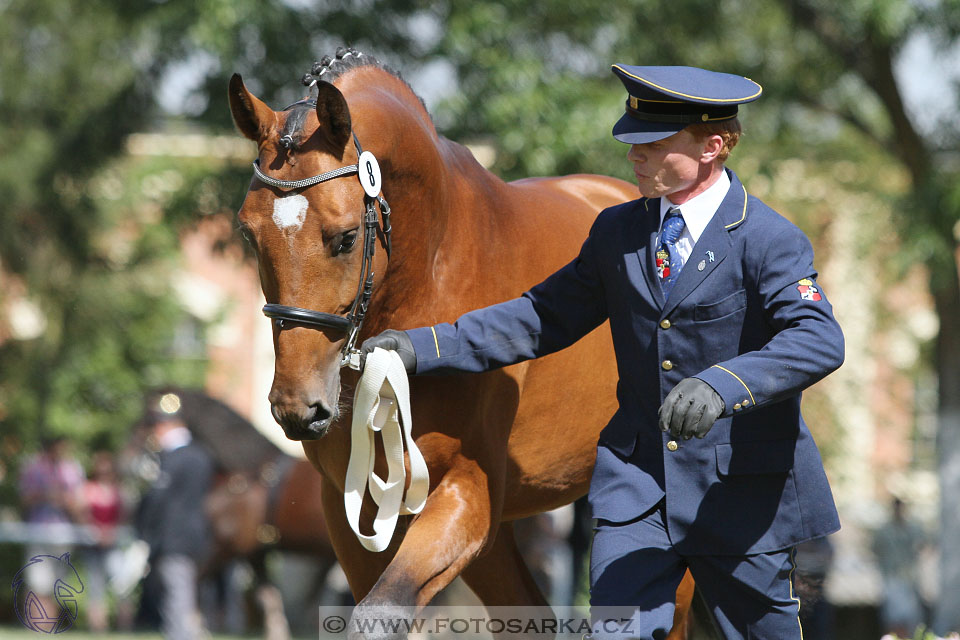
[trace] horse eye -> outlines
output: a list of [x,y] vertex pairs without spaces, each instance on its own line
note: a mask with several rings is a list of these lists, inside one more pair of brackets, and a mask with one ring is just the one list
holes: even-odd
[[244,227],[240,227],[239,231],[244,240],[253,248],[255,249],[256,245],[253,237],[251,233],[248,229]]
[[353,248],[356,242],[358,235],[357,229],[344,233],[341,237],[340,243],[336,249],[335,254],[346,253],[350,252]]

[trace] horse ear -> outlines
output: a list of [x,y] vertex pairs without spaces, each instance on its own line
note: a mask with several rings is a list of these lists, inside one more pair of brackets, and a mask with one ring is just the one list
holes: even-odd
[[328,82],[322,81],[317,83],[318,91],[316,106],[316,112],[320,127],[319,131],[326,135],[336,150],[342,150],[349,140],[352,129],[350,113],[345,98],[338,88]]
[[239,74],[233,74],[229,84],[229,101],[233,119],[238,129],[246,137],[257,142],[276,124],[276,115],[273,110],[247,90]]

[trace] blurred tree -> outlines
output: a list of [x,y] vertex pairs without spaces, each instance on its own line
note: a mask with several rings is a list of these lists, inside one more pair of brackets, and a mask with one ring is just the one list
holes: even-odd
[[[782,0],[794,25],[821,45],[825,57],[842,71],[840,78],[854,80],[860,90],[839,98],[824,89],[812,95],[811,105],[823,112],[835,114],[862,132],[867,143],[890,152],[892,161],[905,167],[911,179],[909,199],[899,210],[902,216],[897,224],[911,259],[928,264],[929,284],[939,324],[933,359],[938,379],[938,442],[941,502],[940,517],[940,595],[933,627],[940,635],[960,629],[960,535],[960,444],[960,321],[960,284],[957,267],[960,215],[957,167],[944,161],[946,154],[955,150],[959,134],[955,118],[937,124],[925,135],[907,107],[904,92],[894,73],[897,56],[913,37],[932,39],[944,53],[955,49],[960,31],[960,3],[953,1],[922,3],[894,0],[834,4],[812,0]],[[885,117],[877,122],[864,113],[863,103],[867,95]],[[957,105],[957,78],[931,79],[953,85],[952,100]]]
[[[182,385],[203,384],[204,353],[184,347],[186,334],[203,331],[182,307],[170,285],[178,263],[178,231],[202,214],[237,210],[250,173],[215,162],[170,167],[120,160],[128,134],[171,127],[232,131],[225,98],[228,75],[240,70],[261,95],[272,101],[294,100],[305,92],[297,81],[324,48],[331,54],[339,44],[367,42],[388,50],[408,47],[404,2],[392,2],[372,14],[350,2],[329,2],[318,8],[303,2],[244,0],[160,0],[133,4],[119,0],[64,3],[53,0],[10,0],[0,3],[0,36],[7,45],[0,50],[0,263],[0,422],[6,443],[4,458],[34,446],[41,434],[66,434],[86,443],[106,437],[116,445],[139,413],[143,389],[173,380]],[[224,198],[214,207],[210,198]]]

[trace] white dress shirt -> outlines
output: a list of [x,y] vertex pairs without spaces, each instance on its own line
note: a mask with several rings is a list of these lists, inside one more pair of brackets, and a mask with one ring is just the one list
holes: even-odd
[[730,181],[725,170],[721,170],[720,178],[703,192],[681,205],[675,205],[670,201],[668,196],[660,198],[660,220],[661,228],[667,211],[672,207],[679,208],[685,224],[684,228],[675,246],[684,264],[693,251],[694,246],[721,204],[730,187]]

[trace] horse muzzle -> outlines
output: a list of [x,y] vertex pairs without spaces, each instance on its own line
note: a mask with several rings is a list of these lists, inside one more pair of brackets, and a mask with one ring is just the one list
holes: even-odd
[[298,441],[318,440],[324,436],[338,417],[336,409],[331,410],[321,402],[317,402],[300,411],[282,407],[279,403],[271,403],[271,410],[273,417],[283,430],[286,437],[291,440]]

